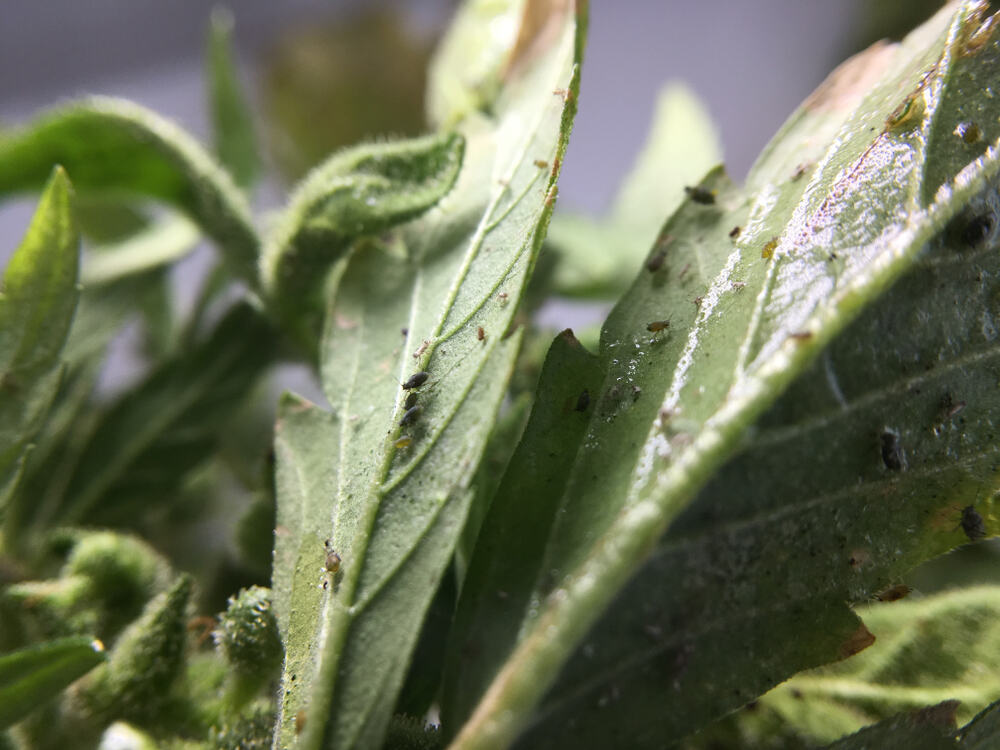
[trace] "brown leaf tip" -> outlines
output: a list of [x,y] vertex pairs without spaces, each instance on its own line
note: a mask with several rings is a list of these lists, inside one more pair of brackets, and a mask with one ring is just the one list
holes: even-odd
[[873,635],[862,622],[849,638],[840,645],[839,650],[840,658],[844,659],[859,653],[873,644],[877,638]]

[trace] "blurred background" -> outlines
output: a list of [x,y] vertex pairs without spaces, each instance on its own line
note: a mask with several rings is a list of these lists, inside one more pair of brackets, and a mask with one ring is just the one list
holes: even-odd
[[[836,0],[832,2],[785,0],[718,0],[708,3],[655,0],[592,0],[581,104],[561,181],[560,207],[587,212],[603,211],[643,141],[657,91],[668,81],[682,80],[703,100],[716,123],[731,174],[738,179],[787,115],[841,59],[881,36],[899,36],[942,3],[923,0]],[[292,178],[329,150],[374,134],[409,134],[422,129],[423,68],[436,38],[454,11],[455,0],[284,0],[242,0],[235,9],[235,36],[247,84],[258,107],[274,175]],[[58,101],[94,92],[131,98],[175,120],[203,139],[208,133],[203,82],[203,45],[211,4],[200,0],[132,0],[18,2],[0,0],[0,124],[16,124]],[[5,252],[18,241],[31,210],[28,204],[0,207],[0,235]],[[257,198],[263,207],[278,205],[286,185],[280,177],[266,181]]]

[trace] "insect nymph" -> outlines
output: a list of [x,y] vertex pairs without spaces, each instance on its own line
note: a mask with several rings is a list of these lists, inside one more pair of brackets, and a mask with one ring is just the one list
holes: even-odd
[[326,553],[325,560],[325,568],[328,573],[335,575],[340,569],[342,560],[338,553],[332,548],[332,544],[330,539],[326,539],[324,543]]

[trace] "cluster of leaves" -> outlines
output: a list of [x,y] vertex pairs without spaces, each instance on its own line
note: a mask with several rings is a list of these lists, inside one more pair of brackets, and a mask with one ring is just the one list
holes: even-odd
[[[741,187],[724,175],[709,121],[686,92],[665,92],[649,140],[611,213],[601,218],[553,215],[558,178],[579,96],[586,9],[567,0],[465,4],[428,71],[429,136],[349,147],[312,169],[265,232],[252,222],[249,195],[259,169],[254,133],[228,50],[229,18],[214,16],[208,59],[215,155],[157,115],[121,100],[93,99],[60,108],[22,129],[0,133],[0,196],[42,189],[34,221],[7,268],[0,305],[0,472],[0,746],[176,748],[641,747],[991,747],[1000,735],[996,662],[998,592],[990,585],[899,604],[904,577],[921,562],[1000,531],[993,507],[997,481],[1000,183],[1000,19],[981,1],[951,4],[897,45],[879,44],[839,67],[773,138]],[[617,301],[591,353],[569,330],[554,336],[529,324],[533,306],[552,294]],[[148,372],[118,394],[97,387],[111,341],[127,321],[137,321]],[[219,251],[190,312],[173,307],[168,271],[204,237]],[[317,373],[326,405],[286,393],[271,412],[267,377],[281,361],[304,361]],[[424,728],[427,712],[439,712],[440,728]]]

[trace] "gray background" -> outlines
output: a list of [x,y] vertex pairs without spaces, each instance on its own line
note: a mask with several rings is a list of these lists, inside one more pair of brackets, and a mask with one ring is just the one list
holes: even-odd
[[[730,173],[738,180],[783,119],[855,45],[861,0],[717,0],[713,2],[658,2],[639,0],[592,0],[580,108],[560,184],[560,207],[591,212],[604,211],[643,140],[657,91],[670,80],[683,80],[703,99],[717,124]],[[0,0],[0,123],[24,122],[35,112],[60,100],[95,92],[131,98],[175,120],[204,140],[208,134],[203,88],[202,55],[207,20],[213,4],[194,0],[47,0],[40,2]],[[236,19],[236,40],[247,84],[252,90],[260,77],[263,58],[282,32],[292,27],[352,12],[364,3],[345,0],[247,0],[231,5]],[[0,204],[0,260],[14,250],[30,217],[34,199],[21,199]],[[449,18],[455,5],[447,0],[396,3],[422,33],[433,35]],[[187,303],[208,260],[204,248],[174,269],[174,285],[181,310]],[[136,378],[143,367],[129,355],[128,337],[114,351],[104,381],[114,391]],[[602,319],[605,310],[562,305],[544,310],[545,322],[553,327],[578,326]],[[259,208],[279,206],[284,190],[272,179],[258,193]]]
[[[593,0],[580,109],[561,181],[560,200],[565,207],[590,211],[602,211],[642,142],[656,92],[665,82],[678,79],[687,82],[705,101],[720,130],[730,171],[738,179],[779,124],[849,49],[858,14],[855,0],[717,0],[712,3]],[[210,3],[193,0],[47,0],[38,3],[0,0],[0,122],[18,122],[58,100],[94,92],[130,97],[172,118],[203,138],[207,130],[203,99],[201,53]],[[259,74],[258,62],[284,28],[349,11],[362,2],[307,0],[246,0],[232,6],[237,20],[236,35],[248,83]],[[398,3],[420,28],[429,33],[448,18],[453,4],[444,0]],[[24,222],[10,223],[11,207],[0,208],[0,235],[7,246],[16,241]]]

